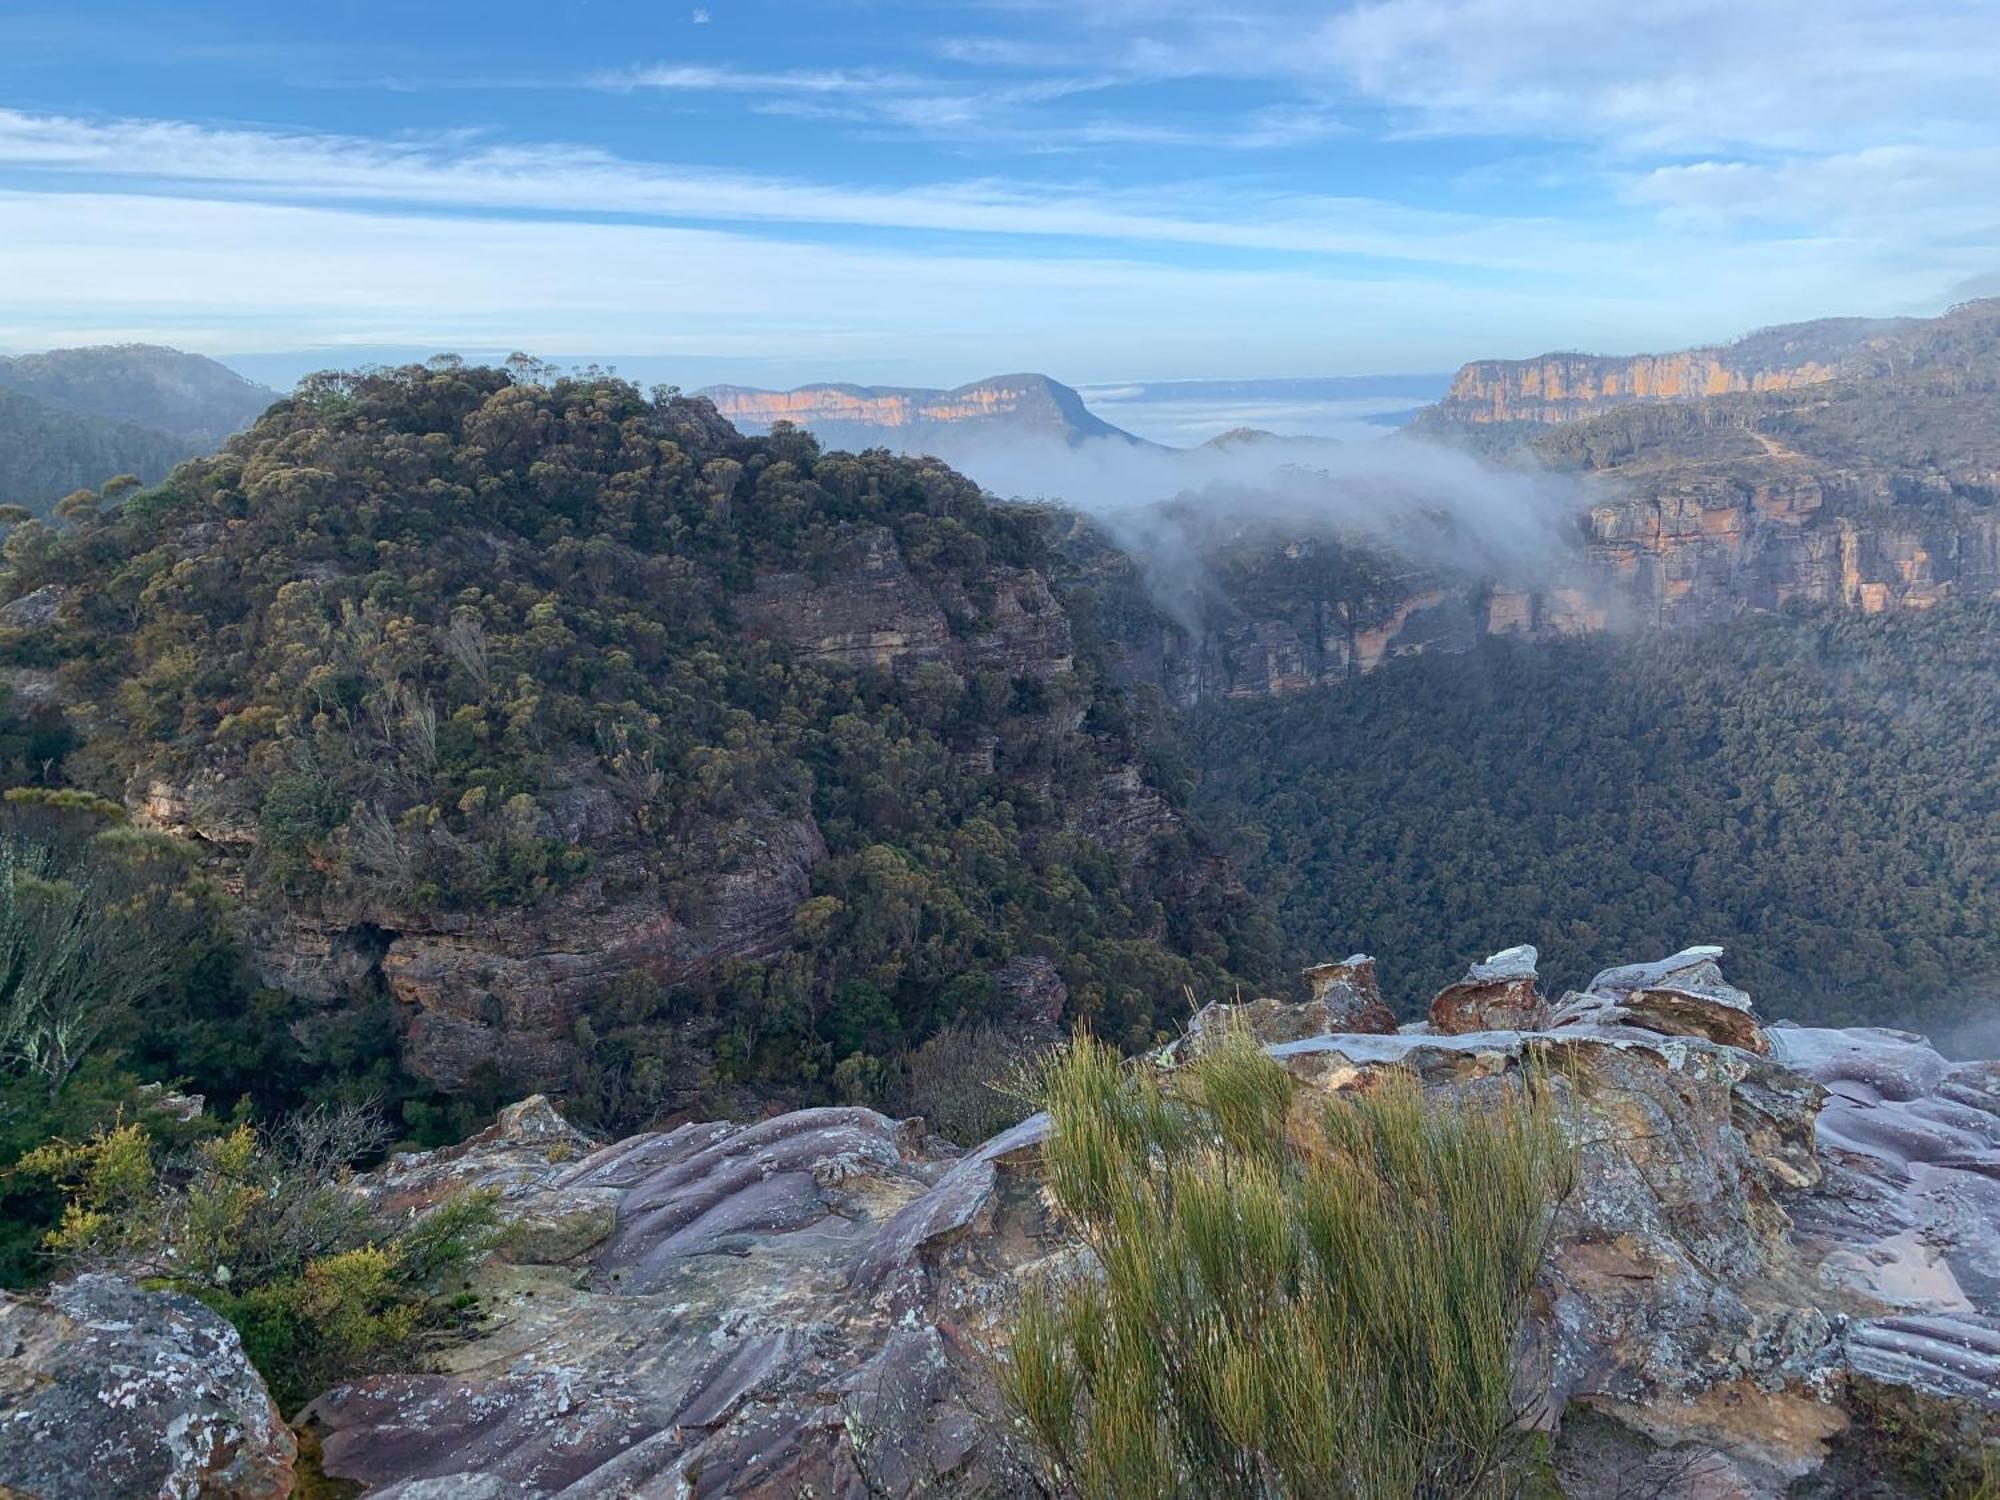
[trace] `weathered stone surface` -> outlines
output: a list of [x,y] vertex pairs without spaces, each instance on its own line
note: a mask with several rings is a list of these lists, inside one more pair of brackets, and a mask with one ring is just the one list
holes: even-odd
[[823,582],[801,573],[763,575],[739,608],[744,619],[758,632],[784,641],[805,658],[850,667],[909,667],[925,661],[943,662],[951,639],[950,626],[940,602],[910,571],[888,528],[872,527],[853,537],[837,565]]
[[51,582],[0,606],[0,625],[19,630],[37,629],[54,622],[67,596],[67,589]]
[[1041,955],[1022,955],[1008,960],[995,975],[997,989],[1007,1004],[1009,1024],[1031,1038],[1051,1036],[1056,1032],[1068,1001],[1068,990],[1053,960]]
[[1312,1003],[1324,1007],[1326,1024],[1320,1029],[1327,1032],[1389,1032],[1396,1029],[1395,1017],[1384,1002],[1379,989],[1376,960],[1370,955],[1355,954],[1342,961],[1317,965],[1302,972]]
[[1310,997],[1300,1004],[1263,997],[1236,1004],[1211,1002],[1189,1019],[1185,1036],[1167,1049],[1166,1057],[1178,1061],[1207,1042],[1240,1027],[1266,1046],[1336,1033],[1394,1033],[1395,1019],[1379,995],[1374,958],[1357,954],[1343,961],[1318,965],[1302,972]]
[[1463,979],[1440,992],[1431,1003],[1429,1014],[1431,1028],[1444,1035],[1496,1030],[1528,1030],[1545,1024],[1548,1012],[1538,987],[1537,950],[1524,945],[1507,949],[1471,966]]
[[43,1500],[107,1500],[107,1496],[169,1500],[281,1500],[293,1491],[296,1444],[229,1325],[193,1299],[178,1294],[144,1291],[111,1276],[89,1274],[55,1288],[46,1299],[0,1293],[0,1494]]
[[[815,1109],[747,1125],[688,1125],[569,1158],[582,1145],[541,1101],[528,1101],[466,1147],[396,1161],[363,1187],[408,1212],[457,1183],[500,1185],[509,1212],[533,1220],[545,1204],[609,1204],[616,1225],[579,1260],[569,1245],[551,1266],[521,1253],[480,1273],[493,1320],[436,1375],[379,1377],[329,1392],[313,1406],[330,1470],[406,1500],[445,1493],[605,1497],[659,1493],[760,1496],[1023,1493],[1022,1456],[986,1373],[1024,1279],[1077,1263],[1080,1253],[1038,1191],[1040,1117],[964,1154],[866,1109]],[[1538,1030],[1324,1034],[1278,1043],[1272,1050],[1307,1089],[1337,1092],[1404,1068],[1440,1097],[1489,1100],[1530,1071],[1550,1090],[1579,1153],[1579,1183],[1561,1209],[1522,1380],[1536,1419],[1556,1432],[1557,1469],[1574,1500],[1610,1500],[1635,1475],[1662,1494],[1770,1500],[1820,1465],[1846,1425],[1849,1375],[1896,1383],[1971,1410],[2000,1407],[2000,1064],[1949,1064],[1914,1036],[1774,1028],[1768,1053],[1621,1018],[1626,999],[1669,985],[1726,991],[1712,951],[1656,963],[1607,971],[1562,1025]],[[1528,977],[1532,961],[1513,953],[1476,966],[1467,983],[1506,986]],[[1246,1018],[1294,1030],[1309,1006],[1266,1006]],[[1359,983],[1358,965],[1329,966],[1328,984]]]
[[1566,996],[1553,1024],[1561,1026],[1583,1023],[1629,1026],[1670,1035],[1697,1035],[1760,1053],[1769,1049],[1747,994],[1725,982],[1717,962],[1724,951],[1719,947],[1698,945],[1657,962],[1624,966],[1600,972],[1584,994]]
[[[871,1110],[828,1108],[744,1126],[702,1125],[633,1138],[566,1165],[552,1164],[516,1196],[604,1192],[617,1203],[617,1227],[583,1274],[523,1265],[488,1268],[483,1284],[496,1316],[478,1344],[451,1353],[446,1374],[380,1377],[331,1391],[308,1414],[324,1432],[327,1472],[377,1485],[384,1496],[473,1493],[497,1481],[507,1495],[624,1496],[636,1494],[759,1496],[909,1494],[945,1474],[996,1493],[1016,1493],[1023,1477],[991,1410],[983,1356],[969,1335],[1011,1296],[1010,1271],[1051,1235],[1033,1187],[1018,1175],[1033,1159],[1032,1136],[960,1159]],[[522,1149],[496,1138],[454,1157],[461,1178],[477,1180],[480,1160],[498,1153],[510,1173],[523,1163]]]

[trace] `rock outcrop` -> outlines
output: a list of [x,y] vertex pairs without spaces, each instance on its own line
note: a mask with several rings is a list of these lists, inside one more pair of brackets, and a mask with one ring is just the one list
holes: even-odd
[[[1079,1254],[1039,1191],[1039,1118],[964,1154],[868,1109],[815,1109],[747,1125],[692,1125],[592,1150],[534,1100],[463,1148],[395,1161],[363,1186],[405,1213],[472,1182],[500,1187],[504,1212],[537,1230],[481,1276],[491,1322],[437,1374],[374,1377],[328,1392],[311,1407],[328,1471],[402,1500],[434,1495],[896,1495],[1024,1492],[1023,1456],[988,1376],[1021,1282]],[[1336,1092],[1404,1068],[1441,1095],[1485,1099],[1529,1067],[1554,1091],[1581,1164],[1578,1186],[1562,1208],[1524,1374],[1572,1500],[1609,1497],[1633,1474],[1702,1474],[1710,1493],[1772,1498],[1821,1467],[1844,1440],[1851,1382],[1887,1383],[1975,1414],[2000,1407],[2000,1063],[1950,1064],[1915,1036],[1762,1026],[1721,977],[1715,949],[1692,949],[1664,962],[1610,969],[1538,1029],[1297,1034],[1367,992],[1365,959],[1324,967],[1308,1006],[1242,1009],[1306,1088]],[[1520,991],[1532,965],[1501,954],[1466,983]]]
[[785,421],[813,432],[824,446],[857,449],[884,445],[905,452],[949,453],[952,448],[998,438],[1076,443],[1088,438],[1106,438],[1135,445],[1141,441],[1091,414],[1077,392],[1041,374],[1021,374],[990,377],[950,390],[823,384],[778,391],[718,385],[697,393],[712,401],[719,413],[745,432],[766,433],[775,422]]
[[1478,424],[1513,423],[1554,424],[1578,420],[1633,402],[1682,401],[1746,392],[1791,391],[1849,376],[1866,376],[1964,357],[1966,343],[1987,340],[2000,317],[2000,299],[1965,304],[1937,319],[1828,319],[1761,330],[1726,345],[1633,356],[1551,353],[1527,359],[1474,361],[1460,368],[1435,413],[1446,420]]
[[[765,960],[795,941],[794,914],[808,897],[827,846],[814,819],[752,804],[726,822],[691,823],[670,848],[657,831],[638,824],[601,763],[580,759],[557,765],[533,834],[589,853],[588,870],[530,906],[490,911],[446,910],[403,899],[390,887],[305,905],[233,880],[243,893],[251,960],[263,982],[329,1005],[378,985],[404,1009],[404,1061],[414,1072],[448,1090],[463,1089],[483,1069],[526,1089],[554,1087],[569,1074],[575,1055],[575,1026],[606,987],[634,974],[661,988],[698,982],[727,962]],[[737,605],[742,628],[833,670],[886,669],[904,677],[929,667],[960,680],[981,673],[1048,683],[1076,665],[1071,621],[1044,572],[996,566],[984,570],[977,600],[954,576],[917,576],[885,526],[846,528],[824,577],[793,571],[760,573]],[[190,767],[142,772],[127,788],[126,801],[137,826],[194,840],[226,871],[238,868],[260,839],[254,786],[236,749],[214,744]],[[1179,825],[1178,815],[1134,763],[1111,769],[1074,805],[1069,825],[1130,863]],[[698,901],[689,902],[675,880],[690,867],[703,872]],[[1061,733],[1077,733],[1079,714],[1057,706]]]
[[[1177,599],[1174,620],[1131,612],[1122,643],[1130,677],[1160,685],[1176,702],[1286,694],[1364,674],[1405,655],[1467,649],[1485,634],[1548,640],[1611,629],[1697,626],[1800,602],[1867,613],[1931,607],[1949,598],[2000,598],[2000,298],[1929,320],[1841,320],[1766,331],[1720,349],[1631,361],[1570,357],[1466,367],[1455,391],[1414,425],[1415,434],[1564,476],[1579,489],[1570,546],[1554,533],[1534,558],[1440,561],[1450,548],[1397,556],[1381,547],[1248,516],[1201,522],[1163,506],[1154,528],[1175,538],[1174,577],[1207,580],[1200,597]],[[1124,588],[1115,555],[1093,552],[1083,564]]]
[[1546,1023],[1548,1011],[1538,987],[1538,952],[1533,946],[1522,945],[1499,952],[1470,967],[1463,979],[1439,992],[1429,1007],[1430,1029],[1441,1034],[1536,1030]]
[[0,1293],[0,1494],[32,1500],[106,1500],[106,1496],[189,1500],[281,1500],[293,1492],[296,1443],[244,1352],[235,1330],[200,1303],[179,1293],[147,1292],[111,1276],[91,1274],[58,1286],[45,1298]]

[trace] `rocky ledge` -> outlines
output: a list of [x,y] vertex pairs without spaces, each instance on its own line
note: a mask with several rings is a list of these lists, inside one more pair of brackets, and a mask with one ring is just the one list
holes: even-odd
[[[1314,971],[1305,1007],[1258,1000],[1240,1011],[1306,1088],[1336,1093],[1404,1068],[1437,1093],[1480,1099],[1531,1067],[1555,1090],[1582,1169],[1560,1216],[1522,1369],[1533,1420],[1551,1433],[1551,1467],[1570,1500],[1646,1492],[1727,1497],[1852,1494],[1871,1391],[1943,1409],[1960,1431],[2000,1432],[2000,1063],[1952,1063],[1909,1033],[1764,1026],[1708,948],[1606,971],[1582,991],[1544,998],[1530,948],[1476,964],[1421,1026],[1390,1028],[1365,955]],[[379,1376],[327,1391],[305,1411],[329,1472],[381,1497],[858,1496],[1035,1492],[990,1378],[1019,1285],[1079,1254],[1039,1190],[1039,1118],[966,1152],[865,1108],[812,1109],[750,1124],[695,1124],[596,1147],[536,1097],[461,1147],[398,1158],[360,1183],[383,1214],[416,1215],[464,1184],[496,1187],[516,1233],[479,1277],[489,1316],[481,1335],[428,1372]],[[1182,1045],[1230,1018],[1211,1009]],[[1871,1478],[1878,1497],[1924,1494]]]

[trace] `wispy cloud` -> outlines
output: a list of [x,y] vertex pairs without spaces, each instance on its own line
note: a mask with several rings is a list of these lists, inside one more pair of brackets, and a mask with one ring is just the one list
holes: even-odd
[[1558,244],[1579,245],[1574,226],[1420,210],[1380,200],[1322,197],[1187,181],[1149,189],[1088,192],[985,178],[899,190],[714,172],[632,161],[590,148],[490,146],[459,136],[398,143],[345,136],[207,128],[182,122],[137,120],[92,121],[0,110],[0,170],[89,176],[128,183],[223,189],[240,195],[326,201],[369,201],[446,208],[656,216],[663,218],[868,227],[913,231],[1115,242],[1130,251],[1196,248],[1463,266],[1529,275],[1545,274]]
[[1012,0],[1007,8],[1037,11],[1043,36],[1031,41],[970,31],[943,44],[945,55],[995,65],[1053,65],[1080,52],[1095,52],[1101,63],[1164,75],[1256,78],[1400,112],[1402,128],[1465,135],[1521,135],[1592,143],[1620,151],[1849,150],[1896,140],[1955,138],[2000,119],[1992,68],[2000,52],[2000,6],[1978,0],[1657,0],[1642,6],[1605,4],[1602,0],[1367,0],[1333,10],[1312,0],[1248,0],[1225,7],[1168,0]]

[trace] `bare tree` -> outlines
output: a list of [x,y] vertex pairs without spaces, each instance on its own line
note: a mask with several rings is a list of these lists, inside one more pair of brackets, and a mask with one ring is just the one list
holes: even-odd
[[0,1057],[45,1079],[52,1100],[87,1054],[135,1003],[163,980],[173,960],[173,944],[158,933],[140,933],[130,919],[131,903],[120,901],[97,871],[45,841],[10,833],[0,836]]
[[477,614],[469,610],[462,610],[453,614],[448,625],[438,632],[439,647],[466,675],[483,698],[491,688],[491,673],[488,649],[482,621]]

